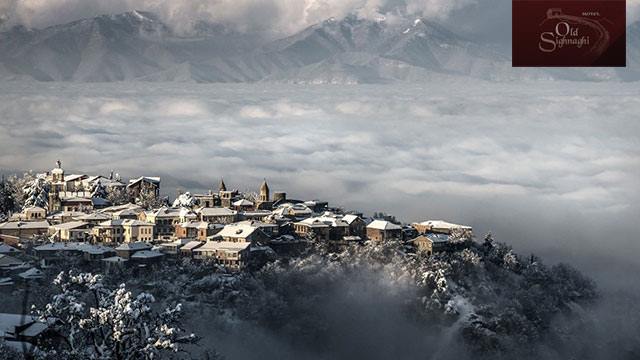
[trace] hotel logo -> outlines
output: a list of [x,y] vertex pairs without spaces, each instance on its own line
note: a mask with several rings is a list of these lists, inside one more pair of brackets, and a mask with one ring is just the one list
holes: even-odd
[[539,66],[543,67],[580,66],[598,66],[621,67],[626,66],[626,14],[625,1],[615,0],[562,0],[558,1],[536,0],[513,0],[513,66]]

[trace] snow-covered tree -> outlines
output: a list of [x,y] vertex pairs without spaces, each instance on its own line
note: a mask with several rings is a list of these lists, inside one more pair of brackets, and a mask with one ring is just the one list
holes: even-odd
[[48,205],[48,196],[50,188],[50,185],[43,175],[37,175],[24,189],[24,194],[25,200],[22,208],[32,207],[34,206],[46,208]]
[[194,334],[186,334],[180,325],[181,304],[170,307],[161,312],[155,312],[151,305],[155,300],[153,296],[143,292],[136,296],[126,289],[124,283],[116,289],[109,289],[104,283],[101,275],[69,271],[60,273],[54,280],[54,284],[60,287],[61,292],[53,297],[52,301],[41,310],[34,311],[44,321],[56,319],[58,324],[57,331],[62,340],[59,346],[43,350],[58,354],[62,358],[95,359],[153,359],[160,358],[163,352],[179,352],[179,344],[196,342],[197,338]]
[[151,190],[147,189],[143,187],[143,188],[140,192],[139,196],[135,199],[135,203],[146,209],[153,209],[168,205],[168,199],[159,197]]
[[105,186],[101,184],[100,179],[93,184],[91,191],[91,197],[94,198],[98,198],[107,199],[108,195],[107,191]]
[[131,199],[129,192],[123,187],[111,187],[107,193],[106,199],[113,205],[120,205],[129,203]]
[[175,199],[173,203],[173,207],[177,207],[192,208],[196,205],[197,201],[196,200],[191,194],[190,192],[186,192],[182,194],[181,194]]
[[10,216],[13,212],[17,210],[18,203],[15,197],[15,190],[11,182],[5,181],[4,176],[0,182],[0,221]]
[[9,190],[13,193],[13,197],[16,202],[16,206],[17,210],[22,209],[25,200],[25,196],[24,189],[32,183],[36,176],[31,172],[27,172],[20,176],[14,175],[9,177],[6,182],[9,186]]

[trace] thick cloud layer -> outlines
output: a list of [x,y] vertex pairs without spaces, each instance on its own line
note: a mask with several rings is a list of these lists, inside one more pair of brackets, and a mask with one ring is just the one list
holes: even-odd
[[[472,225],[479,236],[491,229],[498,240],[512,244],[519,253],[535,252],[549,262],[561,261],[571,263],[595,278],[604,294],[593,335],[576,332],[565,346],[583,342],[585,338],[609,339],[623,347],[637,342],[638,325],[635,306],[640,293],[640,280],[632,275],[640,271],[637,220],[640,216],[640,123],[636,120],[640,109],[640,88],[635,84],[550,82],[499,84],[467,81],[442,84],[337,87],[333,86],[145,84],[141,83],[83,84],[59,83],[0,83],[0,173],[9,173],[31,169],[41,171],[52,168],[56,159],[61,159],[68,173],[107,173],[112,169],[126,177],[162,175],[164,191],[172,195],[177,187],[198,191],[214,188],[222,175],[228,186],[255,190],[265,176],[273,190],[286,190],[292,198],[321,198],[350,209],[391,212],[405,221],[441,218]],[[273,339],[268,333],[261,336],[267,344]]]
[[[59,157],[69,172],[108,173],[112,168],[124,176],[163,175],[163,189],[173,197],[178,186],[199,192],[213,187],[222,175],[229,186],[253,190],[265,176],[275,190],[285,190],[295,198],[319,197],[351,209],[390,212],[407,221],[438,217],[473,224],[479,234],[492,229],[500,239],[513,243],[519,251],[535,251],[554,260],[567,260],[593,269],[596,277],[618,267],[633,266],[640,247],[636,239],[640,194],[640,126],[635,119],[640,109],[639,89],[633,84],[585,84],[559,83],[497,84],[465,82],[434,86],[358,86],[354,87],[245,85],[115,84],[84,85],[0,83],[0,167],[6,172],[29,169],[48,170]],[[613,277],[614,281],[630,281],[630,277]]]

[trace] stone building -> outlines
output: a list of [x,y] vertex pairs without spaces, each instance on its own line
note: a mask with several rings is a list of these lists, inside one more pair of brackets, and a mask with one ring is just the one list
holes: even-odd
[[357,236],[364,240],[366,233],[366,228],[367,224],[360,216],[353,214],[347,214],[342,217],[342,220],[348,224],[349,228],[349,236]]
[[470,238],[473,234],[472,227],[464,225],[455,224],[440,220],[429,220],[418,223],[413,223],[411,226],[415,228],[420,234],[433,233],[438,233],[458,236],[459,237]]
[[143,176],[136,179],[131,179],[128,185],[127,184],[127,189],[133,199],[140,197],[140,193],[152,194],[152,197],[159,198],[160,194],[160,184],[161,180],[160,177],[151,177]]
[[218,207],[214,208],[201,208],[196,211],[196,213],[199,217],[200,221],[211,223],[224,224],[229,224],[235,222],[237,219],[237,211],[228,208],[222,207]]
[[245,266],[250,252],[251,242],[239,242],[217,241],[208,241],[203,245],[192,250],[193,258],[202,260],[209,259],[213,259],[217,265],[218,264],[228,269],[237,271]]
[[260,187],[260,191],[258,201],[257,201],[255,206],[256,210],[271,210],[273,206],[273,202],[271,201],[270,200],[270,190],[265,178]]
[[402,238],[402,227],[388,221],[382,220],[375,220],[368,225],[367,224],[366,230],[367,238],[374,241],[383,241]]
[[150,223],[137,220],[126,219],[122,220],[122,224],[124,237],[123,239],[125,243],[136,242],[151,242],[154,238],[154,225]]
[[59,241],[67,241],[80,242],[88,240],[90,232],[90,224],[86,222],[80,221],[73,221],[64,223],[52,225],[49,229],[49,234]]
[[12,220],[29,221],[38,221],[46,219],[47,213],[47,209],[40,207],[34,206],[23,209],[21,213],[17,213],[12,216]]
[[449,240],[449,235],[443,234],[433,233],[429,233],[424,235],[421,235],[410,241],[415,247],[417,253],[428,255],[432,255],[434,253],[444,251],[448,249],[450,243]]

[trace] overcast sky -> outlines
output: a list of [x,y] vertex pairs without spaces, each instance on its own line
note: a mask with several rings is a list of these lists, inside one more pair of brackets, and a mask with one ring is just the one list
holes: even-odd
[[[473,38],[508,43],[510,39],[511,17],[511,0],[309,0],[176,0],[170,1],[144,0],[0,0],[0,19],[4,19],[7,25],[23,24],[32,27],[42,27],[103,14],[119,13],[136,9],[154,12],[178,31],[188,31],[195,21],[202,20],[217,22],[233,26],[241,30],[254,31],[265,31],[283,34],[289,34],[330,17],[342,17],[350,13],[356,13],[363,17],[374,18],[383,15],[391,20],[398,16],[424,16],[447,24],[453,30]],[[640,0],[628,0],[629,21],[637,20]]]

